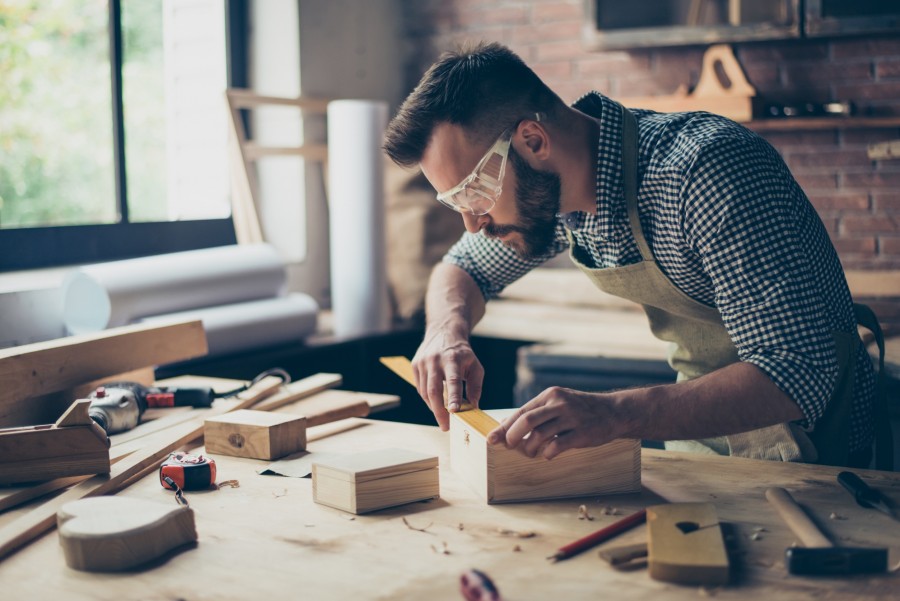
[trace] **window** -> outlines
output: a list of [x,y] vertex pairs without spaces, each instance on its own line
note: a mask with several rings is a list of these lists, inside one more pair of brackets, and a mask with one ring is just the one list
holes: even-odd
[[227,166],[227,125],[223,94],[230,75],[233,85],[244,86],[242,51],[245,2],[219,0],[6,0],[0,7],[0,151],[0,270],[106,260],[234,243]]

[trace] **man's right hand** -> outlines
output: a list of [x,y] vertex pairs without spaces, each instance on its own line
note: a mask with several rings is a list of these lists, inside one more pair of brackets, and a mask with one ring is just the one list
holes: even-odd
[[[463,381],[466,387],[466,400],[477,407],[480,397],[484,375],[483,367],[475,355],[467,339],[448,335],[441,327],[429,329],[412,362],[418,392],[433,412],[442,431],[449,430],[449,412],[457,412],[463,399]],[[444,385],[445,381],[447,390],[447,408],[444,404]]]

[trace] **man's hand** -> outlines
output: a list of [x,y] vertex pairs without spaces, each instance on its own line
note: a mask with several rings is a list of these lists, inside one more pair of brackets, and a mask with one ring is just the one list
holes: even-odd
[[[418,392],[432,410],[442,431],[449,430],[449,412],[457,412],[463,399],[462,389],[464,381],[466,385],[466,400],[477,407],[481,392],[484,375],[484,370],[467,340],[446,334],[442,328],[436,328],[426,333],[426,337],[412,361]],[[447,386],[447,409],[444,405],[444,385],[445,381]]]
[[610,394],[582,392],[562,387],[550,387],[520,408],[490,433],[487,440],[491,444],[505,443],[509,448],[517,448],[528,457],[534,457],[540,452],[545,458],[550,459],[569,449],[601,445],[626,435],[628,428],[628,422],[622,409],[622,402]]

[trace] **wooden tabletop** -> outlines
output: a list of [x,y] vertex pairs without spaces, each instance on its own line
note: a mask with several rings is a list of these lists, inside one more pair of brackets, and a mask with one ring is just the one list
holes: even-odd
[[[312,502],[310,480],[255,474],[266,462],[218,456],[218,482],[237,478],[241,487],[186,494],[195,513],[200,542],[147,568],[123,574],[89,574],[66,568],[55,530],[0,563],[0,588],[7,599],[213,599],[459,599],[458,575],[475,566],[491,576],[507,600],[546,599],[695,599],[702,597],[773,600],[824,597],[831,599],[893,598],[900,589],[898,573],[874,577],[808,578],[789,576],[783,566],[783,552],[795,539],[765,500],[764,490],[773,485],[787,488],[837,544],[890,547],[892,566],[900,560],[900,524],[877,512],[858,507],[836,481],[834,468],[643,450],[643,490],[641,494],[486,507],[448,469],[448,436],[434,427],[355,419],[310,429],[310,452],[349,452],[397,446],[439,455],[441,498],[357,517]],[[557,548],[643,507],[663,502],[714,502],[732,551],[733,578],[729,587],[707,590],[652,581],[645,570],[618,573],[598,558],[597,549],[553,565],[546,560]],[[155,471],[118,494],[175,504],[173,496],[159,486]],[[862,470],[860,474],[900,504],[900,474]],[[618,545],[646,540],[646,526],[641,526],[604,545]],[[595,520],[577,519],[582,503]],[[0,515],[1,525],[27,507]]]

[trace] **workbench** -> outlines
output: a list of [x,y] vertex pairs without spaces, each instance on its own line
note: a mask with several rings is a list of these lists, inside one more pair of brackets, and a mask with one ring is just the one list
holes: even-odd
[[[266,462],[217,455],[218,481],[237,479],[241,486],[186,494],[196,516],[199,543],[143,569],[121,574],[92,574],[66,568],[55,530],[0,563],[0,590],[4,599],[88,599],[93,600],[150,599],[329,599],[459,599],[458,575],[473,566],[491,575],[506,600],[547,599],[690,599],[709,596],[725,599],[792,599],[820,597],[831,599],[896,598],[900,592],[900,575],[893,573],[874,577],[808,578],[789,576],[783,567],[783,552],[796,539],[765,500],[764,490],[772,485],[787,488],[835,542],[846,545],[890,547],[892,566],[900,560],[900,524],[877,512],[860,508],[836,482],[837,468],[693,455],[649,449],[643,450],[643,491],[639,494],[495,506],[481,504],[449,468],[447,436],[435,427],[355,418],[309,429],[310,452],[351,452],[396,446],[439,455],[441,498],[358,516],[312,503],[311,480],[256,474]],[[714,502],[732,553],[732,585],[710,590],[651,581],[645,570],[619,573],[598,558],[597,549],[646,540],[646,526],[640,526],[595,549],[553,565],[545,559],[558,548],[643,507],[666,502]],[[175,504],[172,494],[160,488],[155,470],[118,494]],[[860,471],[896,503],[900,502],[900,473]],[[28,507],[0,514],[0,527],[24,510]],[[594,520],[578,518],[582,503]]]

